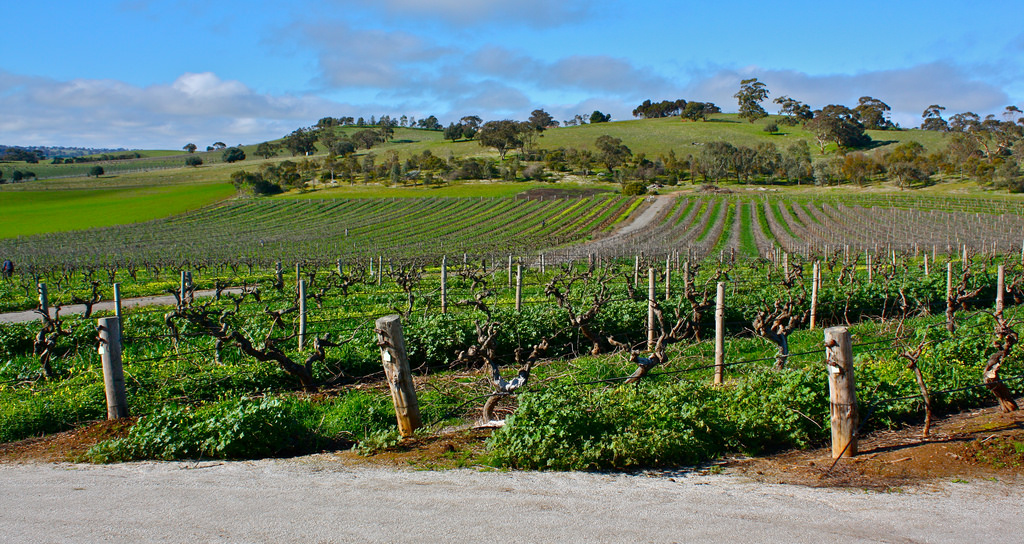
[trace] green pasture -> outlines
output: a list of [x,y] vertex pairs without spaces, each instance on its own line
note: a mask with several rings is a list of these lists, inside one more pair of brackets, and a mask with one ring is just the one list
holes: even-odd
[[146,221],[192,210],[229,197],[235,193],[234,187],[227,183],[197,184],[121,188],[116,190],[40,191],[0,192],[0,239],[41,233],[66,231]]
[[435,186],[387,187],[375,184],[340,184],[336,187],[324,186],[318,189],[287,193],[275,198],[286,199],[362,198],[409,198],[432,197],[510,197],[534,189],[556,189],[560,191],[569,191],[591,189],[598,189],[618,193],[618,185],[591,183],[568,184],[564,183],[555,184],[540,182],[458,182]]

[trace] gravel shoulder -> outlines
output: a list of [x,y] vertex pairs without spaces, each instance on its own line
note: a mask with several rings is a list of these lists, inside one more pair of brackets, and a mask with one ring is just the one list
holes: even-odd
[[104,466],[57,464],[0,465],[0,530],[10,542],[89,542],[112,541],[161,542],[439,542],[498,540],[512,542],[735,542],[740,541],[821,542],[839,537],[851,541],[928,542],[1001,541],[1023,525],[1016,511],[1020,485],[996,482],[946,483],[886,493],[764,484],[733,475],[702,475],[688,472],[632,474],[451,471],[420,471],[351,466],[336,462],[330,453],[293,459],[248,462],[140,463]]

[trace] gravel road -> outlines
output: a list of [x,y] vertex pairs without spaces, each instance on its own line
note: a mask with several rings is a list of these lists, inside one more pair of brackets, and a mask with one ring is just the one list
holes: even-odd
[[394,470],[345,466],[326,454],[295,459],[220,463],[134,463],[108,466],[39,464],[0,465],[0,533],[6,542],[696,542],[1011,542],[1024,526],[1017,510],[1021,484],[986,481],[947,483],[887,493],[758,484],[730,475],[661,474],[654,476],[617,474]]
[[[122,309],[155,305],[175,305],[177,299],[171,295],[152,296],[122,299]],[[41,320],[41,314],[34,310],[6,313],[0,314],[0,323],[22,323]],[[61,307],[61,313],[64,317],[71,315],[82,315],[85,311],[85,306],[80,304],[72,304]],[[100,301],[93,306],[93,311],[112,311],[116,308],[114,301]],[[216,290],[203,290],[193,292],[194,298],[205,298],[215,296]],[[223,289],[222,294],[236,294],[241,292],[240,288]],[[50,307],[50,316],[55,316],[55,308]]]

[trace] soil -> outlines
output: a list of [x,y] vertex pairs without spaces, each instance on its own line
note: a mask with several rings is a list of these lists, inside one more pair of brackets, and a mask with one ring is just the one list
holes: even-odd
[[[933,423],[929,438],[921,438],[922,426],[875,432],[860,439],[858,456],[833,462],[830,447],[789,451],[753,458],[730,458],[692,469],[699,474],[731,474],[766,483],[816,487],[857,488],[892,491],[933,482],[959,483],[985,480],[1016,483],[1024,471],[1024,411],[1003,414],[994,407],[950,416]],[[444,430],[434,435],[410,439],[372,455],[362,455],[350,450],[325,452],[332,461],[343,465],[391,468],[444,469],[480,466],[486,454],[484,444],[492,429],[463,427]],[[104,440],[125,435],[134,421],[93,422],[72,431],[0,445],[0,464],[79,462],[89,447]]]

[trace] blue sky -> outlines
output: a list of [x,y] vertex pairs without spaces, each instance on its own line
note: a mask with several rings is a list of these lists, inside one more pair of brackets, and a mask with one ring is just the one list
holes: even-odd
[[0,48],[0,144],[178,149],[186,143],[252,143],[279,137],[326,116],[435,115],[445,123],[468,114],[490,119],[525,119],[533,109],[544,108],[560,121],[598,109],[621,121],[645,98],[713,101],[726,111],[736,111],[735,93],[742,78],[757,77],[768,86],[771,98],[787,95],[819,108],[828,104],[856,105],[859,96],[873,96],[892,106],[892,119],[906,127],[918,126],[921,112],[932,103],[947,107],[946,116],[965,111],[999,114],[1008,104],[1024,108],[1024,31],[1020,1],[885,1],[694,2],[537,0],[312,0],[278,1],[114,0],[84,1],[11,2],[3,8],[4,33]]

